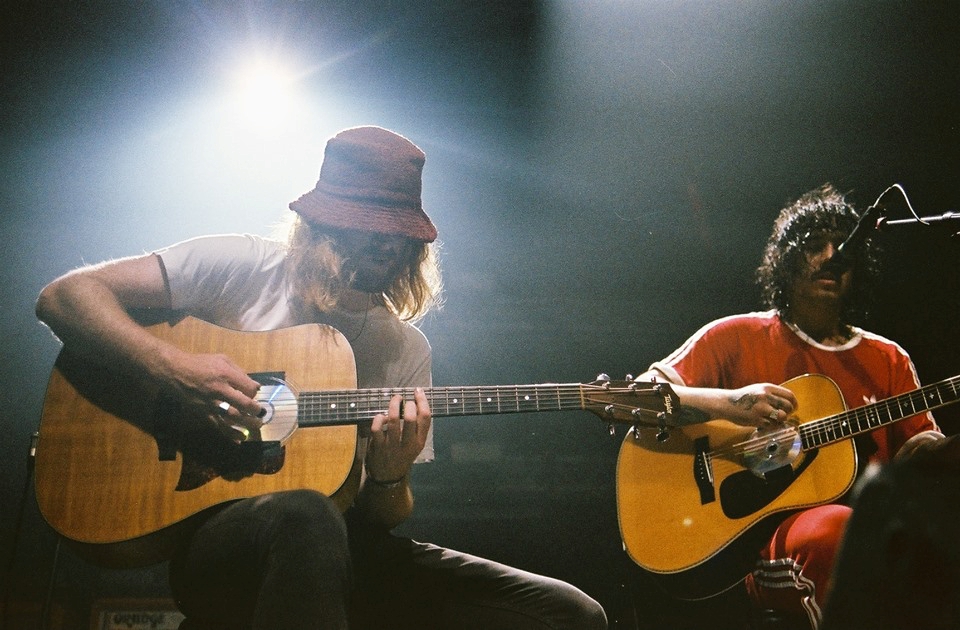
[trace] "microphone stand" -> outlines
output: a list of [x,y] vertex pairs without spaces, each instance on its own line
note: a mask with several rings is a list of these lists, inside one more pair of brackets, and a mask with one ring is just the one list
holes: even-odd
[[[877,224],[877,229],[881,230],[885,230],[891,227],[898,227],[912,225],[923,225],[928,226],[941,223],[945,224],[951,221],[956,221],[960,222],[960,212],[949,211],[940,215],[893,220],[888,220],[886,217],[882,217]],[[952,237],[960,237],[960,231],[953,233]]]
[[[940,223],[946,224],[951,221],[960,220],[960,213],[950,211],[938,216],[920,217],[913,208],[910,201],[901,185],[894,183],[881,193],[874,203],[863,214],[850,234],[837,248],[830,262],[839,265],[848,265],[847,252],[857,248],[870,237],[869,232],[907,225],[921,225],[928,226]],[[888,220],[886,214],[886,210],[880,206],[881,201],[893,188],[900,191],[913,217],[908,219]],[[951,236],[960,238],[960,230]]]

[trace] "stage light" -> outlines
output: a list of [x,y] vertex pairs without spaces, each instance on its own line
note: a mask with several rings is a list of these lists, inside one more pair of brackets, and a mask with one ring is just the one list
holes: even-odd
[[239,71],[235,78],[235,85],[231,98],[231,108],[234,114],[234,123],[251,133],[274,133],[288,127],[295,122],[299,104],[296,86],[296,76],[281,64],[265,60],[257,60]]

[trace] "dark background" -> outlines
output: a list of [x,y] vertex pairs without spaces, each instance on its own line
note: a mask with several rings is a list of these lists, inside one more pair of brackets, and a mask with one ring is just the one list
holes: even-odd
[[[376,123],[405,134],[427,152],[423,202],[441,232],[447,305],[421,323],[433,346],[437,386],[588,381],[601,371],[618,378],[643,370],[712,318],[758,307],[752,275],[773,218],[784,203],[829,180],[864,208],[892,183],[903,184],[917,213],[928,216],[958,210],[960,3],[877,1],[665,2],[491,0],[154,2],[10,2],[3,5],[0,107],[0,219],[3,233],[0,395],[4,599],[30,605],[49,599],[84,628],[91,603],[104,598],[167,596],[164,567],[106,572],[82,563],[64,548],[57,552],[55,537],[36,511],[27,469],[28,438],[37,430],[46,381],[59,344],[33,317],[33,300],[44,283],[80,264],[136,254],[197,234],[231,231],[265,233],[316,180],[325,139],[343,127]],[[620,548],[613,482],[619,441],[587,411],[436,420],[437,462],[415,470],[417,509],[403,533],[572,581],[605,604],[615,627],[661,628],[680,623],[661,611],[662,599],[634,577]],[[888,270],[870,328],[897,340],[911,353],[924,384],[960,373],[957,318],[960,239],[932,227],[882,232]],[[264,50],[300,70],[296,84],[308,113],[295,127],[264,136],[222,130],[221,88],[235,60]],[[960,429],[957,408],[936,414],[948,433]],[[908,217],[908,207],[892,195],[891,218]],[[635,618],[628,591],[642,593]]]

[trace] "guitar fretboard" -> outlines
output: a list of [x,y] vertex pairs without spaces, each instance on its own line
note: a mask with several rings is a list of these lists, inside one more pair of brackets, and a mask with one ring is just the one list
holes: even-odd
[[954,403],[960,400],[960,375],[901,395],[822,419],[805,423],[799,427],[804,451],[839,441],[892,423],[902,419]]
[[[583,409],[582,384],[542,384],[538,385],[525,385],[427,388],[425,391],[433,417],[465,416]],[[399,393],[406,400],[413,400],[414,388],[393,388],[386,389],[326,391],[302,393],[298,400],[300,426],[342,425],[368,422],[375,414],[386,413],[389,400]]]

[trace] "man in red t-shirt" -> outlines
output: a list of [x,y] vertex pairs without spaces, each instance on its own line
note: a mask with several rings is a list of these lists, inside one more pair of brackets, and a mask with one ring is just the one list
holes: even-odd
[[[683,407],[678,425],[722,419],[764,430],[789,422],[802,402],[784,382],[803,375],[818,374],[832,379],[850,409],[918,389],[921,385],[907,351],[892,341],[857,327],[854,322],[865,314],[865,302],[879,261],[872,241],[841,257],[835,255],[838,247],[856,226],[860,215],[831,185],[809,192],[780,212],[757,272],[767,310],[722,318],[704,326],[664,360],[656,362],[637,381],[670,381]],[[759,550],[760,556],[753,572],[745,577],[747,592],[758,607],[806,617],[814,629],[819,625],[835,555],[852,508],[844,505],[824,504],[790,514],[779,526],[767,545]],[[913,450],[919,444],[943,438],[929,410],[859,435],[855,440],[858,460],[882,463]]]

